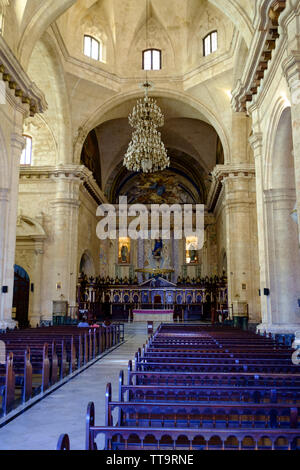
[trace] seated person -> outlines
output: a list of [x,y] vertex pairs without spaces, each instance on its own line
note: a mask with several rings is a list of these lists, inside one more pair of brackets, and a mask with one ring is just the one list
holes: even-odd
[[84,315],[81,320],[78,324],[77,326],[80,327],[89,327],[89,324],[86,317]]
[[110,320],[108,319],[110,318],[105,318],[102,324],[103,327],[109,327],[111,324]]
[[99,324],[97,324],[97,318],[98,317],[94,316],[92,321],[90,321],[90,327],[93,328],[99,328]]

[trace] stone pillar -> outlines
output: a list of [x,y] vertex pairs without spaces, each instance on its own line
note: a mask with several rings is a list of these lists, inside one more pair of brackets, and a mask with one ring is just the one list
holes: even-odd
[[256,207],[255,200],[255,178],[253,172],[246,173],[238,172],[237,174],[229,173],[223,180],[225,191],[224,202],[226,218],[226,235],[228,270],[228,300],[229,306],[238,302],[244,302],[248,303],[249,309],[249,320],[253,322],[260,322],[259,295],[258,294],[259,286],[257,237]]
[[19,176],[20,161],[21,155],[24,145],[24,139],[21,135],[13,134],[11,138],[11,156],[10,179],[9,184],[10,188],[8,201],[5,202],[2,198],[2,204],[7,207],[3,217],[5,218],[4,225],[3,236],[2,257],[3,263],[1,271],[3,272],[2,279],[2,286],[5,285],[8,289],[8,293],[1,293],[0,302],[0,328],[14,328],[16,323],[12,318],[12,309],[14,278],[14,270],[16,239],[16,230],[17,212],[18,198]]
[[261,294],[260,298],[262,329],[265,330],[267,324],[271,323],[271,313],[270,298],[264,295],[264,289],[269,287],[269,281],[266,255],[267,249],[265,233],[266,227],[264,209],[263,186],[264,188],[263,177],[264,174],[263,169],[264,162],[263,157],[263,133],[253,133],[250,138],[249,141],[253,149],[255,162],[256,186],[256,200],[257,216],[258,238],[259,269],[260,283],[260,290]]
[[226,243],[228,290],[228,298],[229,308],[233,304],[237,305],[248,304],[249,312],[249,320],[253,322],[260,322],[259,293],[259,274],[257,228],[255,172],[252,153],[249,144],[250,121],[245,113],[232,113],[232,125],[231,156],[229,164],[217,167],[216,173],[223,182],[224,188],[224,203],[226,222]]
[[241,164],[250,163],[250,154],[248,151],[249,119],[245,113],[241,112],[233,112],[232,117],[231,142],[231,159],[230,157],[231,164]]
[[292,131],[293,135],[294,161],[295,171],[296,195],[297,201],[298,227],[298,242],[300,248],[300,53],[298,48],[298,51],[293,53],[287,57],[283,63],[283,69],[290,89],[291,97]]
[[9,190],[6,188],[1,188],[0,191],[0,248],[0,287],[4,286],[3,285],[4,267],[5,256],[6,252],[5,251],[5,235],[7,228],[8,205],[9,201]]
[[[270,300],[271,322],[269,321],[266,330],[272,332],[291,333],[300,328],[300,309],[298,305],[298,299],[300,295],[299,281],[300,277],[300,255],[299,251],[295,251],[295,244],[297,228],[290,215],[294,205],[295,195],[294,190],[284,188],[282,189],[271,189],[264,192],[266,207],[267,222],[269,243],[268,257],[269,261],[270,293]],[[264,325],[260,325],[260,329],[263,329]]]
[[51,246],[46,257],[43,273],[43,282],[45,293],[47,290],[47,295],[43,295],[43,306],[44,320],[52,320],[53,301],[67,301],[70,306],[76,306],[76,290],[78,266],[77,267],[78,243],[78,234],[79,194],[80,179],[69,172],[60,174],[57,178],[56,199],[51,201],[52,217]]
[[44,252],[43,247],[43,242],[35,242],[35,261],[33,277],[31,280],[34,285],[34,289],[32,303],[32,311],[29,320],[33,328],[40,323],[42,311],[41,298],[42,288],[43,262],[43,256]]

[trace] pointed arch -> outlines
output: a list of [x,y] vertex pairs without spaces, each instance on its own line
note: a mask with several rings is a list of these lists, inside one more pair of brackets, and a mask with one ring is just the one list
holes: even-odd
[[89,277],[94,277],[95,275],[95,267],[93,258],[90,251],[89,250],[85,250],[82,254],[79,264],[78,272],[86,274]]

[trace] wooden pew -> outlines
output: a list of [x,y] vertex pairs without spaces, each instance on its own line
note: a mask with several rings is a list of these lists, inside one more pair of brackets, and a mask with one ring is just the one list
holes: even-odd
[[7,351],[11,353],[6,366],[0,364],[0,394],[2,415],[6,415],[12,408],[20,403],[25,403],[32,397],[44,392],[50,387],[90,361],[94,359],[105,350],[105,337],[107,337],[108,345],[117,343],[120,338],[120,325],[112,325],[107,333],[104,328],[94,329],[87,328],[83,331],[75,327],[51,328],[41,328],[18,331],[10,331],[0,335],[0,339],[5,342]]
[[0,385],[1,407],[1,413],[3,417],[12,410],[15,398],[15,374],[13,368],[13,353],[9,353],[7,356],[6,365],[4,366],[0,365]]
[[255,449],[300,449],[300,429],[262,429],[244,428],[239,429],[195,428],[138,427],[108,426],[95,426],[95,410],[94,403],[90,402],[88,406],[86,418],[86,450],[97,450],[96,437],[102,433],[105,437],[105,450],[153,450],[157,449],[162,450],[176,450],[180,449],[191,450],[201,450],[233,448],[239,450],[252,448]]
[[68,434],[63,434],[59,437],[57,445],[56,450],[61,451],[69,451],[70,449],[70,442]]
[[[112,413],[116,408],[118,411],[118,426],[155,427],[168,427],[172,426],[179,427],[199,427],[207,426],[215,428],[235,426],[235,428],[260,426],[276,428],[278,427],[299,428],[299,412],[298,408],[289,404],[265,403],[261,404],[251,403],[230,403],[222,402],[218,403],[164,402],[150,401],[144,402],[136,401],[112,401],[112,388],[110,383],[106,386],[105,409],[105,426],[113,426],[113,418]],[[256,421],[259,416],[260,420]]]

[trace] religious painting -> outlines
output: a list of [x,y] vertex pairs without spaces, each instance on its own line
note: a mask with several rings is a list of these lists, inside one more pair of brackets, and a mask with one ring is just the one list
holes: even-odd
[[186,264],[197,264],[198,262],[198,256],[197,245],[198,241],[197,237],[190,237],[186,239]]
[[185,176],[169,169],[163,171],[151,174],[147,174],[139,173],[129,180],[123,187],[121,191],[121,194],[127,197],[129,204],[137,203],[144,204],[194,204],[198,199],[198,195],[196,190],[192,183],[188,181]]
[[118,263],[121,264],[130,264],[130,239],[128,238],[119,238],[118,258]]

